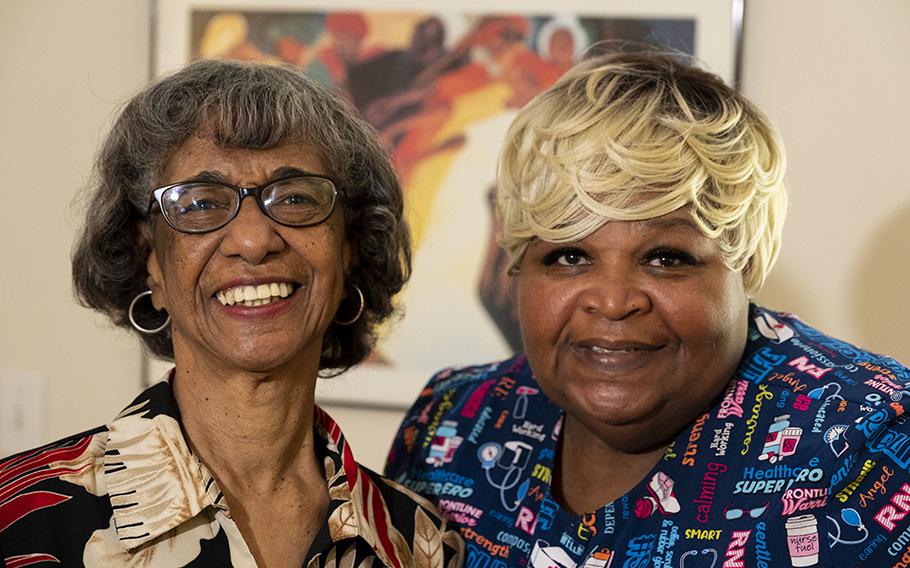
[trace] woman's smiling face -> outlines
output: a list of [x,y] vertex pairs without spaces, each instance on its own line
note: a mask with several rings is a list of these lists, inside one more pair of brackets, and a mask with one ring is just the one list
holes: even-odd
[[[323,336],[333,318],[343,294],[344,275],[351,263],[351,248],[345,237],[343,216],[339,206],[325,222],[309,227],[285,227],[268,218],[253,199],[244,199],[238,214],[228,225],[209,233],[188,234],[175,231],[158,214],[150,224],[152,251],[148,259],[149,282],[156,307],[166,309],[171,316],[175,359],[199,365],[214,365],[231,369],[264,372],[292,363],[318,368]],[[205,176],[245,187],[257,186],[292,172],[326,174],[319,158],[303,144],[289,144],[266,150],[223,149],[206,137],[193,136],[173,153],[159,181],[163,185]],[[262,290],[268,301],[251,306],[237,300],[241,290]]]
[[651,449],[665,443],[723,389],[739,361],[746,341],[748,302],[740,273],[725,267],[718,242],[703,235],[685,210],[646,221],[610,221],[585,239],[574,243],[532,242],[522,260],[516,277],[518,314],[530,365],[547,395],[566,411],[568,423],[575,422],[607,444],[629,451]]

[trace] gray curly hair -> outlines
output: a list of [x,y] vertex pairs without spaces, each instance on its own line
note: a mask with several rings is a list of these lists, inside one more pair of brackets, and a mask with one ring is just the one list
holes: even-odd
[[[346,286],[356,285],[362,290],[365,304],[362,316],[352,326],[331,325],[324,338],[320,369],[346,369],[362,361],[376,343],[376,326],[394,312],[392,299],[411,275],[410,233],[403,216],[403,195],[397,176],[378,135],[331,87],[314,81],[299,70],[288,66],[202,59],[142,90],[125,105],[97,156],[93,181],[86,196],[86,220],[73,252],[72,265],[75,293],[81,304],[107,314],[117,326],[131,328],[127,312],[133,297],[147,289],[146,259],[150,251],[140,234],[141,224],[148,219],[150,196],[169,157],[185,140],[201,131],[225,148],[268,149],[297,140],[305,140],[339,184],[342,193],[347,237],[356,252],[357,263],[346,276]],[[160,333],[140,336],[153,355],[171,360],[174,354],[169,328]],[[154,321],[157,316],[150,305],[144,313],[134,312],[141,321]]]

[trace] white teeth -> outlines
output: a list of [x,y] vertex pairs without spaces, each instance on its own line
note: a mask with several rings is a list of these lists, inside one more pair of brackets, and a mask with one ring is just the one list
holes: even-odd
[[230,305],[241,304],[247,307],[259,306],[267,304],[274,300],[288,297],[293,291],[292,285],[284,282],[275,282],[265,284],[240,286],[229,288],[216,292],[216,298],[224,305]]
[[614,353],[627,353],[631,352],[635,350],[634,348],[618,349],[608,349],[602,348],[598,346],[590,346],[591,350],[598,353],[603,353],[607,354]]

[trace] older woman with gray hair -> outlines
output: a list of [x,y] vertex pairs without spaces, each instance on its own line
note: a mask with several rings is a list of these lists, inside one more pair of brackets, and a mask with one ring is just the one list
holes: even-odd
[[603,54],[582,62],[520,112],[511,127],[501,158],[498,194],[500,241],[510,256],[516,307],[526,353],[500,363],[443,371],[432,379],[406,417],[389,458],[386,474],[432,499],[465,536],[469,565],[586,568],[665,566],[907,566],[905,544],[910,525],[910,431],[910,370],[891,358],[874,354],[823,334],[793,316],[763,308],[752,302],[777,258],[786,205],[784,148],[769,119],[732,87],[674,54],[647,51]]
[[9,567],[51,562],[71,566],[453,566],[461,562],[461,540],[422,498],[357,464],[337,424],[313,402],[317,377],[337,374],[362,361],[375,342],[375,327],[393,312],[392,299],[410,275],[409,233],[402,217],[402,191],[375,133],[332,91],[288,67],[201,60],[136,94],[121,112],[98,157],[94,187],[86,199],[87,221],[72,258],[77,297],[86,305],[108,315],[117,325],[134,328],[152,353],[176,363],[166,379],[146,390],[107,425],[0,461],[0,557]]

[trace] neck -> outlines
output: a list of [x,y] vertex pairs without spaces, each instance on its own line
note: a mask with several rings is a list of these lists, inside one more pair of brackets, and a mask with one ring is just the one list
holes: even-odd
[[296,365],[266,373],[257,373],[215,367],[178,351],[175,355],[176,367],[173,389],[181,414],[184,430],[192,449],[213,473],[224,490],[252,491],[259,494],[277,489],[289,481],[322,478],[321,467],[314,451],[313,421],[317,366]]
[[577,515],[595,511],[625,494],[641,481],[661,459],[665,451],[664,447],[654,448],[639,452],[632,452],[611,446],[578,421],[567,414],[561,437],[553,486],[555,496],[562,506]]
[[187,348],[174,338],[176,367],[173,389],[182,417],[185,434],[192,449],[216,479],[244,541],[260,566],[299,566],[325,519],[330,501],[323,468],[314,449],[314,396],[319,357],[304,354],[280,368],[267,372],[250,372],[227,367],[217,359]]

